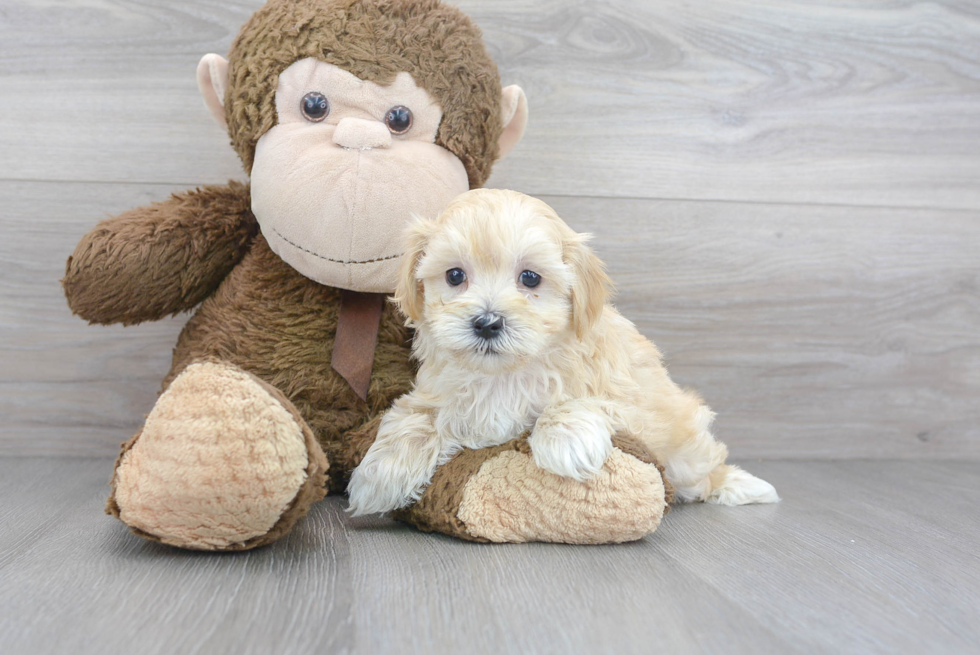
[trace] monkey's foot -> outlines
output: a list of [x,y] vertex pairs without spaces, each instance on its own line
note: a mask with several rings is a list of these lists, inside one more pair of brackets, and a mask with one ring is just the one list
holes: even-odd
[[672,496],[672,490],[665,486],[661,471],[649,456],[631,442],[614,437],[614,449],[598,475],[584,482],[558,476],[536,467],[526,439],[514,440],[498,447],[463,451],[437,470],[432,482],[418,502],[394,516],[425,531],[436,531],[473,541],[510,542],[538,541],[581,544],[619,543],[640,539],[657,528]]
[[189,365],[159,398],[139,434],[123,445],[116,467],[106,511],[129,525],[136,534],[178,547],[205,550],[243,550],[266,544],[285,534],[309,507],[325,495],[327,461],[308,426],[281,392],[253,376],[229,364],[206,362]]

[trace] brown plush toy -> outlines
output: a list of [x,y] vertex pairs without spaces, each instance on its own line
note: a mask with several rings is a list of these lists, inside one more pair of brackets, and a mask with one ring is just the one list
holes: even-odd
[[[207,107],[227,131],[252,181],[197,189],[104,221],[84,237],[69,260],[63,284],[71,310],[91,322],[134,324],[197,308],[180,336],[161,394],[140,432],[124,444],[114,472],[107,509],[143,537],[190,549],[242,550],[273,542],[327,492],[340,492],[374,438],[381,413],[413,384],[408,330],[384,296],[394,289],[403,229],[412,214],[434,216],[458,193],[485,183],[493,163],[519,142],[528,116],[524,94],[516,85],[503,89],[474,24],[457,10],[434,0],[272,0],[252,16],[233,43],[229,56],[205,55],[197,74]],[[461,453],[440,468],[425,495],[399,517],[420,527],[474,540],[596,543],[634,540],[656,529],[666,505],[663,478],[649,455],[622,439],[603,471],[588,484],[562,479],[536,468],[522,439],[503,446]]]

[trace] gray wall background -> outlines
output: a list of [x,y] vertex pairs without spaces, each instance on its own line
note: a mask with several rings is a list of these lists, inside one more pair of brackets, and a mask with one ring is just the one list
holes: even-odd
[[[482,27],[505,82],[524,86],[532,115],[525,141],[498,167],[488,186],[512,188],[545,198],[577,229],[591,232],[620,289],[616,305],[661,347],[676,380],[699,389],[719,414],[716,431],[737,458],[979,458],[980,437],[980,4],[966,1],[918,2],[851,0],[827,3],[780,0],[752,2],[467,0],[459,3]],[[206,52],[225,53],[238,28],[261,2],[85,0],[75,2],[0,0],[0,427],[0,455],[107,455],[135,431],[152,405],[184,317],[126,329],[89,326],[69,313],[57,282],[76,241],[101,218],[195,185],[245,178],[224,134],[211,122],[198,95],[194,77],[197,60]]]

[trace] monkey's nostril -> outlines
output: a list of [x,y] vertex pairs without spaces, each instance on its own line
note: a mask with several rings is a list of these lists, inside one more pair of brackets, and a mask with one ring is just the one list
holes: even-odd
[[474,332],[481,338],[488,340],[498,337],[504,328],[504,318],[494,314],[485,314],[475,318],[472,322]]

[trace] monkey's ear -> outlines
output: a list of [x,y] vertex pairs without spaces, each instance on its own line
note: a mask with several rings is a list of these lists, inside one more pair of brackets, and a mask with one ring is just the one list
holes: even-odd
[[406,251],[402,257],[397,284],[393,298],[404,315],[412,322],[418,322],[421,318],[424,305],[424,289],[423,284],[417,277],[417,269],[420,261],[425,252],[429,237],[434,227],[434,222],[423,220],[416,216],[408,229],[406,241]]
[[200,61],[197,68],[197,82],[207,108],[216,122],[223,128],[227,128],[223,103],[228,80],[229,62],[219,54],[205,54]]
[[602,262],[587,244],[591,234],[573,234],[563,241],[563,260],[574,272],[576,279],[571,292],[572,316],[572,325],[577,337],[581,338],[598,322],[607,301],[612,292],[612,282],[608,275]]
[[523,136],[528,120],[528,106],[524,91],[518,85],[511,85],[502,89],[501,108],[504,129],[499,141],[499,150],[498,161],[504,158],[520,141]]

